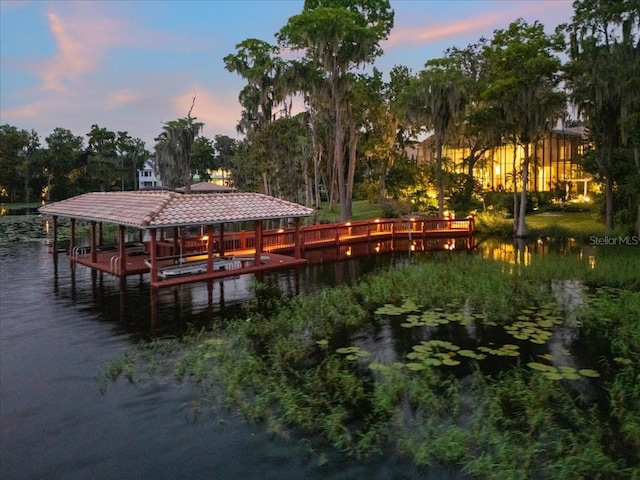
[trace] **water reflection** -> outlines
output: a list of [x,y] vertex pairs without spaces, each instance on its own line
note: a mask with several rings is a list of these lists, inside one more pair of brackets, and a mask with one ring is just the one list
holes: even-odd
[[508,242],[498,239],[484,239],[478,242],[475,249],[484,259],[491,259],[517,265],[529,266],[535,257],[543,257],[551,254],[570,255],[574,255],[581,259],[585,255],[589,256],[590,262],[593,257],[593,265],[595,265],[595,254],[594,247],[585,246],[574,239],[569,239],[565,241],[557,241],[539,238],[535,240],[516,239],[512,242]]
[[[1,362],[2,430],[0,478],[245,478],[249,479],[346,478],[429,478],[427,474],[412,467],[391,454],[365,464],[344,459],[321,466],[296,443],[277,442],[264,428],[247,424],[216,409],[197,422],[187,406],[194,400],[194,391],[187,385],[156,385],[136,390],[124,382],[111,386],[107,396],[100,395],[96,377],[107,364],[140,339],[180,334],[192,326],[198,328],[240,314],[245,303],[253,299],[252,284],[257,281],[273,282],[287,295],[309,294],[327,285],[352,283],[371,272],[445,255],[466,254],[460,239],[452,240],[455,249],[445,249],[446,239],[419,243],[399,242],[353,246],[350,256],[338,248],[329,255],[341,261],[328,261],[317,252],[308,251],[309,258],[317,255],[318,261],[297,269],[271,272],[259,278],[249,275],[227,280],[158,290],[149,288],[147,275],[130,277],[122,284],[114,277],[81,266],[73,267],[64,254],[56,264],[42,244],[26,244],[0,247]],[[433,336],[433,331],[403,328],[397,320],[375,324],[356,334],[355,343],[370,351],[381,364],[402,358],[416,342]],[[491,334],[480,322],[470,322],[465,326],[453,323],[442,328],[437,335],[455,339],[461,347],[471,348]],[[502,260],[515,262],[515,246],[484,242],[475,249],[486,259],[500,254]],[[556,290],[568,307],[576,304],[575,288],[558,284]],[[552,337],[548,349],[561,353],[570,339],[568,331],[565,337]],[[529,244],[530,261],[535,263],[538,252],[553,252],[553,246]],[[589,258],[589,250],[566,245],[563,251]],[[592,360],[599,357],[591,347],[584,352]],[[464,478],[454,473],[430,478]],[[531,344],[532,354],[541,353],[540,347]],[[502,343],[512,340],[503,333]],[[463,306],[465,316],[473,313]],[[428,250],[434,243],[440,248]]]
[[183,333],[187,327],[208,325],[213,322],[236,315],[242,310],[242,306],[253,298],[253,286],[255,282],[277,282],[284,295],[291,296],[312,292],[324,285],[351,284],[366,274],[381,268],[400,265],[419,260],[433,252],[462,252],[471,250],[474,245],[474,238],[435,238],[415,240],[407,239],[345,245],[304,251],[304,257],[310,261],[308,265],[286,270],[240,275],[219,280],[181,285],[176,287],[156,289],[150,287],[148,274],[131,276],[121,279],[69,261],[68,277],[60,281],[58,262],[64,260],[67,255],[53,256],[54,292],[75,302],[89,283],[95,311],[109,321],[119,323],[144,338]]

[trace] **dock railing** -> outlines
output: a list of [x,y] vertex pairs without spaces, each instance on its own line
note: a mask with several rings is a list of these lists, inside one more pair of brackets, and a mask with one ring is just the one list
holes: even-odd
[[[319,224],[299,227],[300,245],[302,250],[329,246],[398,238],[409,238],[468,237],[475,234],[475,222],[473,217],[462,219],[455,219],[424,217],[404,217],[400,218],[365,220],[331,224]],[[268,252],[294,251],[296,240],[296,228],[284,228],[263,230],[263,251]],[[255,250],[255,232],[243,230],[239,232],[223,232],[223,252],[239,252]],[[182,255],[206,254],[208,244],[200,238],[182,239]],[[216,242],[219,240],[216,234]]]

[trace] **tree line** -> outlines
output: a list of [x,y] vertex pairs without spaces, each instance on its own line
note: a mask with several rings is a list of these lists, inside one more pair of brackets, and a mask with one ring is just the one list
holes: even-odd
[[[193,174],[217,165],[230,170],[234,185],[240,190],[258,191],[319,208],[322,201],[339,206],[342,220],[350,218],[352,198],[361,197],[388,203],[389,199],[418,199],[428,188],[437,191],[435,202],[440,215],[453,202],[471,209],[482,190],[472,173],[487,151],[507,143],[521,148],[525,155],[513,159],[515,175],[511,178],[516,236],[526,236],[524,213],[527,207],[529,178],[538,160],[529,149],[562,120],[586,126],[592,147],[584,156],[582,167],[603,185],[603,214],[608,232],[617,224],[640,224],[640,0],[576,0],[571,21],[546,34],[543,24],[520,19],[467,47],[447,49],[441,58],[428,60],[418,73],[396,65],[386,78],[373,64],[383,53],[381,45],[393,29],[394,13],[388,0],[306,0],[301,13],[292,17],[275,35],[275,44],[252,38],[242,41],[223,59],[226,69],[247,81],[238,98],[243,109],[237,127],[241,140],[218,135],[213,141],[201,136],[202,124],[190,115],[166,123],[154,147],[166,185],[188,187]],[[24,198],[33,174],[43,175],[53,199],[75,194],[78,189],[125,189],[131,185],[133,168],[142,158],[117,145],[128,137],[93,126],[87,149],[69,132],[58,128],[47,140],[49,150],[66,146],[74,155],[48,162],[44,171],[30,168],[40,149],[34,132],[10,131],[13,127],[3,126],[0,183],[7,198]],[[435,163],[421,166],[407,153],[421,133],[434,135]],[[443,154],[444,145],[466,147],[463,176]],[[298,59],[286,59],[288,51],[296,51]],[[5,151],[20,153],[5,159]]]

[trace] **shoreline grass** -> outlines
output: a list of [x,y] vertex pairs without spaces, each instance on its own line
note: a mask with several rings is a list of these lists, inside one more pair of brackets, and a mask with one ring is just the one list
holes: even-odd
[[[640,250],[625,248],[604,248],[593,263],[585,257],[549,254],[524,266],[467,255],[444,256],[371,275],[356,285],[326,288],[314,294],[284,299],[268,285],[257,288],[255,306],[239,317],[185,339],[184,349],[167,368],[171,375],[215,387],[228,407],[282,435],[303,434],[313,448],[328,442],[334,449],[362,459],[392,448],[422,469],[435,465],[452,465],[477,478],[638,478],[639,471],[640,397],[638,361],[640,354],[640,282],[635,274],[640,266]],[[394,343],[392,350],[382,357],[375,347],[371,331]],[[571,340],[560,353],[544,347],[554,333]],[[494,343],[491,330],[514,336],[504,345]],[[534,357],[522,357],[529,341],[540,345]],[[583,349],[581,360],[589,362],[589,368],[573,367]],[[484,364],[493,360],[498,369],[485,371]],[[441,336],[452,332],[461,337],[456,341]],[[108,371],[112,380],[118,376],[116,365]]]

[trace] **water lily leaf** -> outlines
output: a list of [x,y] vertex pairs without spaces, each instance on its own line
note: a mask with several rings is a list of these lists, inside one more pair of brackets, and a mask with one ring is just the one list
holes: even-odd
[[518,351],[514,350],[501,350],[502,354],[502,355],[509,356],[520,356],[520,354]]
[[433,350],[429,345],[419,344],[412,347],[415,352],[430,354]]
[[347,354],[357,352],[359,349],[359,347],[352,346],[350,347],[342,347],[337,349],[336,352],[342,354]]
[[599,377],[600,375],[597,371],[590,369],[581,369],[577,372],[581,375],[588,377],[593,377],[591,378]]
[[366,357],[370,355],[368,351],[361,349],[355,345],[350,347],[343,347],[336,349],[336,352],[342,354],[346,354],[346,360],[356,360],[360,357]]
[[560,366],[559,369],[562,373],[574,373],[577,371],[574,367],[568,366]]
[[384,373],[390,372],[391,368],[390,366],[374,362],[374,363],[369,364],[369,368],[372,370],[377,371]]
[[557,372],[544,372],[544,375],[548,378],[552,380],[561,380],[564,378],[563,375]]
[[435,358],[432,358],[428,357],[430,358],[425,358],[422,363],[428,366],[439,366],[443,363],[441,361]]
[[404,365],[409,369],[413,371],[423,370],[427,368],[427,366],[423,363],[408,363]]
[[474,352],[470,350],[463,350],[465,349],[457,351],[458,355],[471,358],[476,358],[477,356],[478,355]]
[[452,366],[460,365],[461,362],[452,358],[446,358],[442,360],[443,365]]
[[626,365],[630,365],[633,363],[632,360],[622,357],[615,357],[613,360],[618,363]]
[[535,370],[546,372],[557,372],[557,371],[556,367],[536,362],[528,362],[527,366]]
[[568,373],[563,373],[564,378],[570,380],[578,380],[581,378],[579,374],[567,372]]

